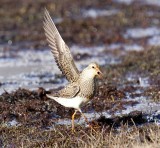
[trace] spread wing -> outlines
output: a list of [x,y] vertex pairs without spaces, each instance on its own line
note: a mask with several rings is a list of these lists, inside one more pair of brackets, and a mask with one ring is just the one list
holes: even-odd
[[52,52],[56,62],[59,68],[65,76],[66,77],[68,81],[73,82],[77,80],[79,76],[79,72],[75,64],[69,48],[65,43],[58,31],[47,10],[48,9],[45,9],[44,16],[44,28],[46,37],[50,47],[51,47],[52,50],[50,51]]

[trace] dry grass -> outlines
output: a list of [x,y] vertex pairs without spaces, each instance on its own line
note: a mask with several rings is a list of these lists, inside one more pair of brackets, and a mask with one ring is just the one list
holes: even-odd
[[63,126],[56,126],[55,128],[48,130],[37,129],[36,127],[30,127],[28,128],[23,126],[15,127],[6,127],[4,126],[0,128],[0,141],[1,147],[22,147],[26,148],[33,147],[92,147],[96,147],[123,148],[127,147],[134,148],[144,147],[151,148],[157,148],[160,144],[160,127],[159,127],[155,125],[148,125],[141,127],[137,127],[135,126],[130,128],[129,129],[127,125],[123,126],[118,130],[113,129],[111,130],[107,130],[104,128],[95,132],[85,128],[79,127],[81,126],[76,127],[77,132],[74,134],[70,131],[70,127]]

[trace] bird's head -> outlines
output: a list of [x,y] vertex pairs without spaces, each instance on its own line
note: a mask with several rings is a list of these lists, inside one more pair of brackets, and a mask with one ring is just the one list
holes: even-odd
[[102,78],[103,76],[102,72],[100,71],[99,66],[97,63],[92,63],[87,66],[89,67],[86,67],[86,76],[95,77]]

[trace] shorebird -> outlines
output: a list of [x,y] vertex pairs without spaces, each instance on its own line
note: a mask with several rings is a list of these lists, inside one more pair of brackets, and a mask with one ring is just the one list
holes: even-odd
[[51,94],[46,94],[47,97],[54,100],[60,104],[66,107],[72,108],[76,109],[72,116],[72,131],[75,131],[74,126],[74,118],[78,110],[81,113],[87,123],[89,124],[89,123],[86,116],[82,113],[81,108],[84,105],[94,96],[96,88],[96,86],[95,81],[96,77],[102,78],[102,73],[99,68],[99,65],[96,63],[92,63],[87,66],[84,70],[80,72],[77,68],[75,64],[69,48],[65,43],[55,25],[47,9],[45,9],[44,14],[44,23],[43,21],[44,26],[43,26],[48,43],[51,49],[51,51],[58,66],[62,73],[66,78],[69,82],[64,88],[55,93]]

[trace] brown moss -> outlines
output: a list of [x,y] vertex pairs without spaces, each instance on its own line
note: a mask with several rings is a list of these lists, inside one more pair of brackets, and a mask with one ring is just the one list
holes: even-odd
[[[109,80],[109,82],[116,85],[126,81],[124,77],[131,73],[137,75],[137,77],[148,77],[152,78],[152,84],[157,84],[157,79],[158,81],[160,71],[160,67],[159,65],[160,61],[159,57],[160,53],[159,47],[156,48],[150,48],[143,50],[145,51],[138,52],[132,51],[134,52],[128,52],[130,53],[126,54],[120,58],[122,61],[121,63],[113,65],[108,66],[105,68],[105,72],[107,80]],[[138,83],[138,80],[134,82],[134,83]]]
[[[157,15],[159,10],[157,7],[152,6],[140,5],[137,2],[133,5],[129,5],[117,4],[111,1],[99,1],[93,0],[91,4],[90,1],[76,1],[72,2],[72,0],[58,1],[42,0],[37,2],[31,1],[24,1],[16,0],[16,2],[1,0],[1,3],[3,6],[0,12],[0,17],[1,21],[0,28],[4,28],[1,35],[1,42],[8,42],[8,40],[12,40],[13,42],[24,41],[28,41],[32,42],[32,45],[21,45],[24,46],[30,46],[27,48],[36,48],[36,49],[44,47],[46,45],[45,38],[43,31],[43,27],[42,23],[43,19],[43,13],[44,7],[48,8],[54,18],[60,17],[63,18],[63,22],[59,23],[57,26],[64,39],[68,43],[74,43],[78,44],[91,46],[92,45],[108,44],[113,43],[132,43],[133,40],[124,38],[123,34],[127,28],[137,27],[138,26],[145,27],[149,26],[154,25],[154,20],[159,19],[159,15]],[[96,19],[89,18],[85,19],[81,19],[82,13],[82,9],[86,8],[105,9],[117,9],[121,11],[113,16],[109,16],[99,17]],[[134,41],[140,44],[144,44],[146,41],[146,39],[142,39]],[[148,15],[148,11],[155,12],[152,16]],[[73,36],[74,33],[77,36]]]

